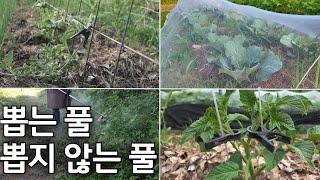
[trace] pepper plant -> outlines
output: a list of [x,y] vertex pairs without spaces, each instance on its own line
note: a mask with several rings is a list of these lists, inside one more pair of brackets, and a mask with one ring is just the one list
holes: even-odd
[[[262,96],[257,96],[255,91],[244,90],[240,92],[241,109],[245,113],[228,113],[230,98],[234,91],[227,90],[225,94],[214,94],[217,98],[217,103],[208,108],[202,117],[190,125],[183,133],[182,141],[185,142],[194,139],[198,142],[202,151],[207,151],[216,146],[225,143],[230,142],[235,150],[228,160],[214,168],[206,177],[208,179],[222,179],[226,180],[241,176],[245,179],[257,179],[263,170],[270,172],[284,158],[287,152],[292,151],[298,153],[303,160],[307,162],[309,166],[313,166],[312,160],[317,148],[312,141],[302,141],[297,138],[294,122],[288,113],[288,109],[302,114],[307,114],[313,104],[306,97],[299,95],[280,97],[277,93],[276,97],[270,93],[267,93]],[[263,165],[257,164],[255,167],[252,159],[263,156],[265,162]],[[253,145],[257,143],[253,139],[258,140],[258,145]]]

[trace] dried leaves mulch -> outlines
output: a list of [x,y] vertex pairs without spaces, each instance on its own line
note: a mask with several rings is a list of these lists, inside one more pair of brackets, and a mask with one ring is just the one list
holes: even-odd
[[[195,142],[188,145],[168,144],[162,147],[160,156],[161,164],[161,179],[168,180],[193,180],[204,179],[209,172],[216,166],[228,160],[229,156],[236,150],[229,144],[223,144],[214,148],[209,152],[200,152],[199,147]],[[262,180],[268,179],[269,180],[286,180],[290,179],[295,180],[320,180],[320,157],[318,154],[314,160],[314,168],[308,168],[307,164],[301,160],[298,154],[289,152],[281,162],[270,172],[263,171],[259,178]],[[253,159],[253,166],[265,164],[263,157],[260,157]]]

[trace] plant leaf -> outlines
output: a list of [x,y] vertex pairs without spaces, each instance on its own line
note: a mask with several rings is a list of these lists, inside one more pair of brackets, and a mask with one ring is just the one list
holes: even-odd
[[191,71],[195,68],[197,64],[196,64],[195,60],[192,59],[192,61],[191,59],[187,66],[186,71],[186,72],[190,72]]
[[276,166],[277,166],[279,162],[283,159],[286,153],[284,151],[280,150],[273,153],[266,149],[264,149],[263,152],[263,154],[265,161],[266,170],[269,172]]
[[220,68],[219,70],[219,73],[223,73],[228,75],[232,77],[234,79],[239,83],[243,82],[244,81],[250,81],[249,75],[257,71],[259,67],[257,66],[250,68],[246,68],[246,67],[241,70],[237,69],[232,71],[233,70],[225,69]]
[[228,161],[230,161],[234,162],[238,164],[240,169],[242,169],[242,154],[238,151],[237,151],[231,155]]
[[279,105],[284,105],[294,109],[295,110],[296,110],[303,114],[307,114],[307,113],[312,105],[311,101],[307,98],[301,95],[297,95],[295,96],[286,96],[279,99]]
[[290,115],[286,113],[282,112],[271,112],[270,124],[271,128],[275,128],[276,127],[280,130],[286,129],[287,130],[291,131],[295,130],[294,122],[293,121]]
[[269,79],[275,72],[279,71],[282,67],[282,61],[272,52],[268,52],[260,62],[260,68],[257,72],[255,76],[258,82],[263,81],[265,81]]
[[315,140],[313,141],[320,140],[320,127],[319,125],[314,127],[313,127],[307,130],[308,138],[311,140]]
[[181,142],[184,143],[190,140],[194,139],[195,136],[199,134],[203,131],[204,131],[208,123],[208,119],[201,117],[200,119],[191,124],[188,128],[184,130],[183,135],[181,139]]
[[291,145],[289,145],[293,150],[299,154],[301,158],[307,162],[309,166],[313,166],[313,164],[312,160],[315,153],[316,148],[314,143],[311,141],[300,141],[296,142]]
[[239,70],[243,69],[243,66],[240,66],[243,64],[244,58],[242,58],[245,53],[246,53],[246,49],[242,46],[243,41],[242,40],[239,36],[237,39],[239,40],[234,40],[227,42],[224,46],[225,50],[225,54],[230,60],[230,62],[232,66],[233,67],[228,69],[232,70],[232,68],[235,68],[235,70]]
[[272,103],[274,98],[274,97],[271,93],[267,93],[265,94],[264,94],[262,99],[267,102],[270,103]]
[[258,65],[261,57],[261,52],[262,52],[260,47],[255,46],[251,46],[246,49],[246,53],[244,54],[244,58],[240,65],[242,67],[253,67]]
[[214,56],[210,56],[207,58],[207,62],[210,64],[215,64],[219,62],[219,58]]
[[243,107],[247,110],[252,111],[250,110],[254,109],[255,105],[257,101],[257,98],[254,91],[250,90],[245,91],[245,90],[243,91],[239,91],[240,93],[240,100],[243,105]]
[[214,131],[210,129],[210,130],[205,131],[200,134],[200,135],[204,142],[206,142],[210,140],[210,138],[211,140],[214,135]]
[[181,138],[182,143],[186,142],[195,138],[196,135],[200,135],[202,133],[206,131],[217,132],[219,131],[219,124],[216,116],[216,112],[214,108],[215,107],[209,107],[201,118],[190,125],[183,133],[182,140]]
[[250,119],[246,116],[242,114],[234,113],[236,114],[228,114],[227,116],[227,120],[231,123],[233,121],[238,120],[239,121],[248,120]]
[[229,36],[222,35],[218,35],[215,33],[208,33],[207,36],[207,38],[209,42],[209,46],[214,49],[220,52],[223,52],[224,50],[224,44],[231,40]]
[[237,163],[230,161],[229,161],[222,164],[221,164],[216,167],[210,172],[206,178],[206,180],[232,180],[233,178],[238,176],[240,171],[239,165]]
[[281,40],[280,38],[280,43],[290,48],[294,48],[293,47],[292,43],[294,38],[294,34],[292,33],[290,33],[290,34],[282,36]]

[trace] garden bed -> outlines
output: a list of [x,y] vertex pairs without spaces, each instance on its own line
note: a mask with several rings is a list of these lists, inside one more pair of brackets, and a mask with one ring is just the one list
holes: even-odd
[[[308,16],[293,16],[268,12],[251,7],[246,7],[234,4],[223,0],[212,3],[210,1],[189,3],[179,2],[176,8],[169,14],[167,22],[162,30],[162,59],[161,63],[162,71],[162,87],[192,87],[196,88],[205,87],[256,88],[254,87],[271,88],[294,88],[298,86],[302,88],[310,88],[317,87],[319,83],[319,72],[313,64],[319,56],[320,40],[317,36],[320,32],[315,28],[318,17]],[[304,22],[309,25],[302,28]],[[312,67],[311,71],[307,72],[311,66]],[[302,77],[307,73],[306,78]]]
[[[99,33],[96,32],[93,38],[89,59],[87,59],[90,39],[82,48],[83,40],[80,35],[73,41],[69,40],[73,35],[81,30],[82,22],[90,21],[91,17],[74,16],[71,12],[66,19],[64,13],[56,10],[49,4],[41,4],[39,3],[32,6],[24,4],[20,5],[13,13],[12,17],[9,22],[8,31],[4,39],[3,51],[0,55],[4,60],[0,64],[0,78],[2,87],[80,87],[112,87],[145,88],[158,87],[159,78],[158,71],[157,58],[158,50],[150,45],[157,40],[147,38],[153,38],[152,29],[146,25],[142,25],[141,28],[148,28],[141,31],[147,33],[144,38],[140,37],[135,37],[131,31],[125,39],[125,46],[128,41],[137,50],[141,53],[154,59],[153,62],[132,51],[125,48],[125,52],[122,53],[119,61],[118,70],[116,67],[118,60],[120,45],[109,39],[108,36],[118,39],[123,35],[114,28],[103,28],[105,22],[98,22]],[[91,9],[83,10],[83,14],[87,13]],[[151,14],[148,20],[155,18],[153,14]],[[102,16],[110,12],[101,12]],[[141,43],[137,41],[148,41],[148,43]],[[141,33],[139,28],[136,32]],[[130,41],[129,38],[136,38]]]

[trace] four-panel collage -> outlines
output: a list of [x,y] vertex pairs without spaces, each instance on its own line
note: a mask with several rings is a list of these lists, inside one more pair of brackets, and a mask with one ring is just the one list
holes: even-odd
[[0,0],[0,179],[71,180],[119,179],[178,180],[288,180],[320,180],[320,0]]

